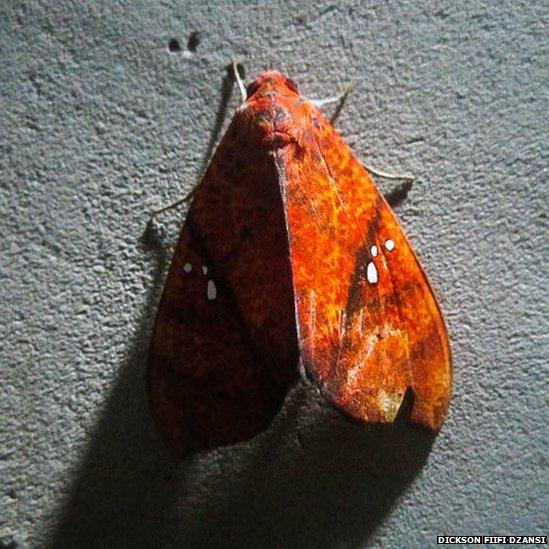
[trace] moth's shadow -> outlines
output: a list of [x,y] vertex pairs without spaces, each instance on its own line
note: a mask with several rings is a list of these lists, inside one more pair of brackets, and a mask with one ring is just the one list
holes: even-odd
[[113,390],[74,482],[51,545],[56,548],[129,547],[135,548],[156,547],[361,547],[423,466],[434,435],[401,422],[387,428],[369,428],[350,420],[327,405],[311,388],[300,385],[292,390],[281,412],[269,430],[248,443],[218,449],[174,463],[153,430],[145,389],[146,350],[150,328],[145,318],[141,332]]

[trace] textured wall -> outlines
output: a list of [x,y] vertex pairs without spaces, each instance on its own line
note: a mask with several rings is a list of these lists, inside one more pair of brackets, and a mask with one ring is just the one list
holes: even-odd
[[[547,58],[542,55],[549,13],[542,2],[327,2],[150,2],[7,1],[0,5],[1,226],[0,535],[13,536],[33,547],[269,546],[292,547],[430,546],[440,533],[547,533],[547,313],[547,149]],[[422,176],[397,211],[437,291],[449,325],[455,361],[455,390],[449,417],[438,437],[402,426],[381,433],[349,422],[302,384],[293,391],[271,429],[250,443],[222,449],[175,464],[171,463],[151,424],[144,383],[146,348],[167,262],[184,210],[164,216],[165,232],[159,243],[142,236],[150,210],[182,195],[196,181],[220,125],[225,125],[239,99],[235,89],[229,98],[225,68],[233,55],[245,65],[248,78],[269,67],[287,72],[311,98],[335,94],[347,82],[355,86],[337,123],[359,158],[382,169],[411,171]],[[186,47],[192,31],[200,33],[195,53]],[[169,51],[170,39],[179,38],[181,51]]]

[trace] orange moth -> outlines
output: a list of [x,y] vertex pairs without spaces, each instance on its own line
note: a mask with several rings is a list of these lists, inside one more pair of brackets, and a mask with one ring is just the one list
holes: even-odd
[[287,390],[301,374],[314,382],[333,404],[354,418],[371,423],[393,422],[408,389],[414,394],[410,421],[436,430],[442,425],[449,403],[451,388],[451,354],[444,321],[428,281],[398,221],[369,174],[315,104],[301,96],[294,82],[277,72],[265,72],[247,87],[245,96],[193,196],[168,275],[155,324],[149,364],[150,397],[157,425],[176,454],[248,439],[267,426],[282,405]]

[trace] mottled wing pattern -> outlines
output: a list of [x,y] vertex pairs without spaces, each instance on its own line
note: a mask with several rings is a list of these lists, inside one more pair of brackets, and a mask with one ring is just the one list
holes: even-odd
[[449,404],[451,385],[451,357],[445,325],[432,290],[398,222],[368,174],[329,123],[312,104],[300,96],[294,83],[275,72],[264,73],[248,87],[248,99],[237,111],[196,192],[171,264],[155,325],[149,371],[151,402],[159,427],[176,453],[249,439],[267,425],[279,409],[288,388],[296,376],[298,362],[335,404],[358,419],[375,422],[393,421],[408,388],[415,394],[411,420],[438,429]]
[[451,356],[445,325],[429,283],[396,217],[375,186],[373,180],[330,124],[312,104],[297,100],[294,108],[288,108],[291,124],[299,129],[295,141],[276,153],[287,220],[297,315],[297,327],[302,366],[334,403],[356,418],[374,422],[385,422],[394,420],[407,389],[412,388],[414,396],[412,421],[434,428],[441,426],[449,403],[451,387]]
[[149,378],[152,408],[159,428],[176,453],[206,448],[250,438],[267,425],[281,406],[288,387],[296,377],[297,349],[295,329],[295,312],[285,224],[276,169],[271,155],[261,147],[249,113],[236,114],[197,189],[174,254],[156,320],[150,357]]

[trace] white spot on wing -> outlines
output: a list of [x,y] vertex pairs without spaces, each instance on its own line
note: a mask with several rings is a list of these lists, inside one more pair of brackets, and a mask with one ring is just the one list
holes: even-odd
[[204,265],[202,267],[202,271],[204,275],[207,275],[208,271],[208,267]]
[[369,283],[374,284],[378,282],[378,274],[377,269],[374,263],[373,262],[369,262],[367,266],[367,279]]
[[215,300],[217,296],[217,289],[214,281],[209,279],[207,287],[207,299],[211,301],[211,300]]
[[185,273],[190,273],[192,270],[192,264],[188,262],[186,262],[183,268]]
[[385,241],[385,247],[388,251],[392,251],[395,247],[395,244],[393,240],[389,239]]
[[376,257],[378,254],[378,249],[375,245],[371,247],[371,253],[372,257]]

